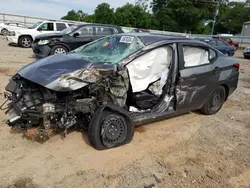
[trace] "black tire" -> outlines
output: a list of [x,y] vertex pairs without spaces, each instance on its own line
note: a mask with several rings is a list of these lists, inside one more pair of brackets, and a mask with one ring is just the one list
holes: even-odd
[[120,146],[128,143],[132,140],[134,133],[134,125],[128,121],[127,117],[126,116],[114,111],[110,110],[104,109],[103,113],[99,110],[96,111],[91,120],[88,131],[88,139],[92,146],[98,150],[101,150],[108,149]]
[[205,103],[203,107],[200,109],[203,114],[208,115],[213,115],[220,111],[226,99],[226,91],[224,87],[223,86],[219,86],[214,90],[208,99]]
[[9,32],[8,30],[4,28],[4,29],[1,30],[1,34],[4,36],[6,36],[10,33]]
[[[69,52],[68,48],[63,45],[55,45],[53,48],[52,46],[51,55],[60,54],[67,54]],[[62,53],[59,53],[60,52]]]
[[33,41],[31,37],[29,36],[22,36],[21,38],[20,36],[18,43],[20,47],[26,48],[30,48],[32,44],[32,40]]

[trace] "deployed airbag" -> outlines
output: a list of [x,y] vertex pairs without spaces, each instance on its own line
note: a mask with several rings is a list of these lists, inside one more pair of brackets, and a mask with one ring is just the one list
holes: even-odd
[[[172,48],[168,46],[169,47],[161,47],[153,50],[136,59],[129,64],[127,66],[127,70],[128,69],[133,92],[138,92],[146,90],[151,83],[155,82],[161,78],[164,77],[164,78],[168,77],[166,75],[162,76],[163,72],[168,73],[168,69],[171,61],[172,59]],[[160,88],[160,92],[163,86],[161,84]]]

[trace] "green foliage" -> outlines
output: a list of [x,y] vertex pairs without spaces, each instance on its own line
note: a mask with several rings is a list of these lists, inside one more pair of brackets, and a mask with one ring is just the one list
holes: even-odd
[[79,11],[71,10],[61,19],[90,22],[94,23],[113,24],[123,26],[141,28],[146,28],[179,32],[210,34],[212,29],[213,21],[217,8],[218,10],[218,15],[216,16],[215,33],[237,33],[241,32],[242,24],[247,21],[250,21],[250,0],[244,2],[240,2],[225,0],[151,0],[137,0],[135,4],[130,4],[128,3],[121,7],[119,7],[115,10],[106,3],[99,4],[92,15],[88,15],[80,10]]
[[95,23],[112,24],[114,23],[114,9],[110,8],[110,5],[106,3],[101,3],[103,4],[99,4],[95,10],[94,17],[94,21]]

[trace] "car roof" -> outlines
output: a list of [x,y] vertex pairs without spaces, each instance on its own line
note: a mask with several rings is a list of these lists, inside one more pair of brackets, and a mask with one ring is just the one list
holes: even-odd
[[95,24],[91,23],[88,23],[84,24],[80,24],[76,26],[82,26],[80,27],[85,26],[104,26],[109,27],[120,28],[120,26],[118,26],[107,24]]
[[187,38],[183,36],[184,37],[178,36],[173,36],[162,34],[156,34],[143,32],[141,33],[137,33],[129,32],[131,33],[127,33],[117,34],[120,35],[126,35],[138,37],[146,46],[162,40],[192,40],[188,38]]

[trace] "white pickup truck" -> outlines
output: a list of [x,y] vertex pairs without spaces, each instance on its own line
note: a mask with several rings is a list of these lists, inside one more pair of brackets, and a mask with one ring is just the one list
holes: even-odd
[[14,43],[19,45],[20,47],[29,48],[31,47],[32,43],[36,36],[43,34],[53,33],[62,31],[62,30],[71,26],[75,24],[62,22],[54,21],[42,21],[34,24],[30,27],[26,29],[16,30],[10,31],[11,36],[7,36],[7,40],[11,43]]

